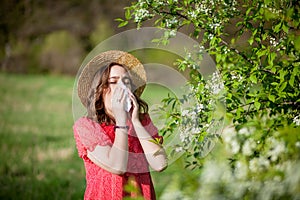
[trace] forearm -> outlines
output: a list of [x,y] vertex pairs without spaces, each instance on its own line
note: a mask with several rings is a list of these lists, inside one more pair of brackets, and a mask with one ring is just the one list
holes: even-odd
[[96,164],[106,170],[116,174],[121,174],[125,173],[127,169],[128,157],[128,139],[127,130],[123,129],[116,129],[115,138],[113,145],[110,147],[105,147],[97,146],[93,152],[89,152],[88,157]]
[[152,137],[142,125],[140,122],[134,122],[133,124],[137,135],[141,144],[142,147],[147,160],[152,169],[156,171],[160,171],[164,170],[167,166],[167,156],[163,147],[159,144],[157,144],[152,141],[150,141],[154,139]]
[[111,166],[124,172],[126,172],[127,168],[128,158],[128,135],[127,130],[121,129],[116,129],[115,136],[115,140],[113,145],[109,152],[108,159]]

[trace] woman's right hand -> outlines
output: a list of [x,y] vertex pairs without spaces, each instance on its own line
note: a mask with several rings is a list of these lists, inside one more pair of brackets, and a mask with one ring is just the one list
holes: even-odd
[[116,87],[113,93],[112,98],[112,111],[117,125],[123,126],[121,125],[126,125],[127,119],[127,113],[125,110],[125,101],[126,97],[124,89],[120,87]]

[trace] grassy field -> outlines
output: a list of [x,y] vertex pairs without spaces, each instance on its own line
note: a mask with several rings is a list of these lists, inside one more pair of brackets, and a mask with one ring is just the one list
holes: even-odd
[[[72,131],[73,120],[72,113],[72,93],[74,78],[70,77],[35,75],[26,75],[6,74],[0,73],[0,143],[1,152],[0,155],[0,199],[83,199],[83,195],[85,187],[85,174],[82,160],[78,158]],[[183,170],[183,162],[179,159],[170,166],[163,173],[152,173],[158,198],[159,199],[166,189],[177,189],[183,187],[187,182],[196,181],[197,178],[186,170]],[[152,93],[146,97],[157,100],[157,96],[161,95],[162,91],[155,87],[149,89]]]

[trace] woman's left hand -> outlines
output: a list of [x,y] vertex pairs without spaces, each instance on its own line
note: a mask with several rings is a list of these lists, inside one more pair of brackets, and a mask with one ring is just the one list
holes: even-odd
[[139,120],[139,106],[137,102],[136,98],[132,92],[130,90],[129,95],[129,96],[133,105],[132,112],[132,120],[133,122]]

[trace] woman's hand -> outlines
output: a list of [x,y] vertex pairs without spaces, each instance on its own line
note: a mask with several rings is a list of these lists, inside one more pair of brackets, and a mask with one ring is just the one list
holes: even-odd
[[126,125],[127,119],[127,114],[125,110],[125,101],[126,97],[124,89],[120,87],[116,87],[113,93],[112,98],[112,111],[117,125]]
[[139,106],[136,99],[134,95],[131,91],[129,91],[129,95],[133,106],[132,111],[132,120],[133,124],[135,122],[139,122]]

